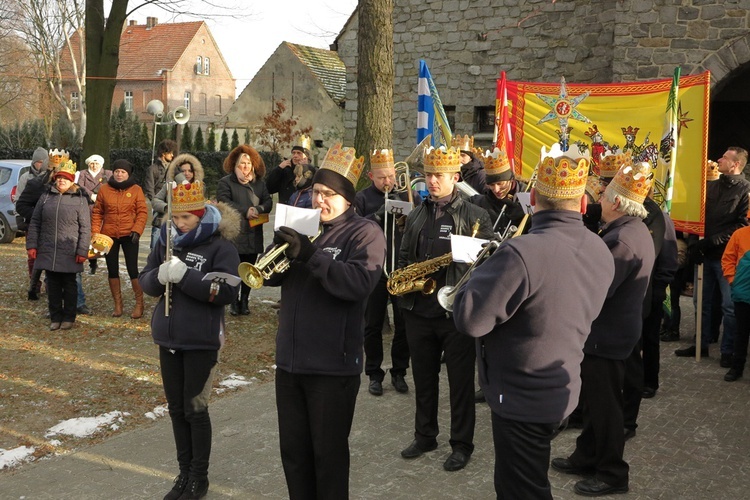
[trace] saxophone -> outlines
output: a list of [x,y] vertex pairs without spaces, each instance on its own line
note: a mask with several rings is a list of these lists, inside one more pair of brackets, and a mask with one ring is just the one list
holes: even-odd
[[[411,264],[403,268],[393,271],[387,281],[387,289],[390,294],[396,296],[400,296],[409,293],[420,291],[424,295],[430,295],[435,291],[437,283],[434,278],[428,278],[427,276],[436,272],[442,268],[450,265],[453,260],[452,252],[424,261]],[[476,236],[480,226],[480,222],[478,219],[472,227],[472,237]]]

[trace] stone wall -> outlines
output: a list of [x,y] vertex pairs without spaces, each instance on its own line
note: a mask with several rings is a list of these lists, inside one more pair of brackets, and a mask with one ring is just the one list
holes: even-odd
[[[750,59],[750,0],[559,0],[554,3],[550,0],[396,0],[394,8],[394,147],[397,158],[403,158],[413,149],[416,136],[416,100],[419,59],[426,59],[444,106],[455,106],[455,134],[474,134],[474,109],[478,106],[494,106],[496,79],[504,69],[511,80],[558,81],[562,75],[571,83],[632,81],[671,77],[676,66],[681,66],[683,74],[695,74],[708,69],[712,71],[714,86]],[[347,102],[344,121],[348,142],[352,142],[356,125],[356,35],[357,19],[347,25],[338,40],[339,53],[347,68]]]

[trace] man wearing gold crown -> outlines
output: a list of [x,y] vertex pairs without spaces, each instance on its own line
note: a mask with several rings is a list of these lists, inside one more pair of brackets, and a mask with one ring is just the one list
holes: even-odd
[[485,189],[486,179],[486,175],[485,168],[478,154],[481,154],[481,150],[477,150],[473,147],[474,141],[474,137],[469,135],[461,136],[455,136],[452,142],[454,147],[460,148],[461,176],[460,180],[471,186],[474,190],[480,193]]
[[556,144],[549,153],[543,148],[536,184],[531,191],[531,202],[534,206],[534,221],[529,233],[506,241],[482,264],[476,269],[464,287],[459,290],[454,300],[454,320],[459,331],[476,338],[480,383],[491,411],[495,456],[494,483],[498,498],[529,499],[552,499],[548,475],[551,441],[565,425],[568,417],[576,405],[581,386],[580,371],[584,345],[592,323],[599,313],[615,271],[613,259],[605,244],[582,224],[582,213],[586,211],[587,201],[584,192],[589,163],[586,158],[564,156]]
[[[409,352],[403,317],[398,304],[398,297],[391,295],[387,290],[387,273],[393,272],[393,264],[402,240],[402,234],[397,221],[398,217],[385,212],[385,197],[402,201],[409,201],[409,193],[391,193],[397,181],[392,149],[374,150],[371,156],[369,177],[372,183],[369,187],[358,192],[355,199],[355,208],[358,214],[378,223],[385,232],[387,243],[386,272],[380,278],[369,298],[365,316],[365,341],[364,346],[366,358],[365,373],[370,379],[368,392],[376,397],[383,394],[382,384],[386,373],[381,367],[383,360],[383,339],[382,332],[389,299],[393,307],[394,333],[391,348],[391,356],[392,366],[390,370],[392,386],[400,393],[408,393],[408,386],[404,378],[409,364]],[[411,197],[418,203],[422,203],[419,195],[413,192]]]
[[[475,423],[474,380],[475,355],[473,341],[458,332],[452,318],[438,303],[437,294],[407,293],[399,299],[404,314],[416,395],[415,429],[413,442],[400,453],[404,459],[413,459],[437,448],[439,376],[442,352],[445,359],[450,389],[451,424],[450,441],[452,452],[442,465],[446,471],[456,471],[464,468],[469,461],[474,448],[473,440]],[[399,255],[399,268],[451,253],[450,234],[471,235],[478,222],[478,237],[487,239],[492,236],[492,224],[486,211],[460,197],[456,188],[461,166],[458,148],[426,150],[424,160],[425,180],[430,196],[408,215]],[[468,269],[468,264],[452,262],[429,276],[436,281],[436,290],[445,285],[454,285]]]
[[309,136],[304,135],[299,138],[298,143],[292,147],[291,154],[291,158],[286,158],[275,168],[269,172],[265,180],[270,194],[278,193],[278,203],[287,204],[289,199],[296,189],[295,182],[295,172],[299,170],[295,167],[307,165],[311,163],[312,157],[310,149],[311,145],[311,140]]
[[634,165],[623,165],[603,193],[601,200],[603,226],[600,235],[614,257],[615,274],[600,313],[591,326],[591,332],[584,346],[584,357],[581,363],[581,397],[583,429],[576,443],[576,448],[569,458],[554,458],[551,467],[563,473],[594,476],[577,482],[573,490],[581,495],[594,496],[628,492],[629,467],[623,458],[625,440],[622,391],[625,374],[625,362],[638,342],[642,326],[642,310],[655,257],[654,245],[648,229],[642,220],[648,215],[643,203],[652,183],[652,175],[648,163],[638,163]]
[[363,158],[356,159],[355,149],[336,144],[330,148],[313,180],[313,208],[320,208],[321,234],[313,240],[284,225],[275,233],[274,244],[287,244],[284,255],[292,261],[288,271],[274,274],[265,284],[281,287],[281,304],[276,346],[276,393],[281,454],[289,495],[292,500],[307,498],[343,499],[349,497],[349,438],[363,364],[363,318],[367,299],[382,273],[386,253],[384,233],[375,223],[356,215],[354,207],[355,187],[362,170]]

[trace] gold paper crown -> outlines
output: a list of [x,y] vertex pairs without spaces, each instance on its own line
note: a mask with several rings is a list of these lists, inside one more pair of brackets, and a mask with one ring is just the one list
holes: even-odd
[[191,184],[186,181],[178,185],[173,189],[172,209],[172,213],[187,212],[205,208],[204,188],[202,181],[196,181]]
[[586,156],[577,155],[573,158],[572,151],[564,152],[560,149],[559,143],[555,143],[548,152],[543,145],[541,154],[542,158],[537,173],[537,180],[534,186],[537,192],[549,198],[566,199],[573,199],[578,198],[584,194],[587,182],[590,159]]
[[309,135],[305,135],[303,134],[298,137],[295,145],[306,149],[309,150],[311,149],[312,141],[310,136]]
[[443,146],[437,149],[433,148],[428,148],[425,152],[423,163],[425,173],[455,173],[459,172],[461,167],[460,158],[460,149],[454,148],[447,149]]
[[488,150],[483,157],[485,171],[487,176],[495,175],[499,175],[510,170],[510,163],[506,153],[496,147],[491,154]]
[[616,193],[635,202],[642,204],[652,185],[653,179],[650,164],[645,162],[638,162],[633,165],[624,165],[617,173],[610,184]]
[[49,159],[52,164],[57,165],[65,161],[69,160],[69,153],[64,149],[59,150],[56,148],[49,151]]
[[598,202],[608,183],[598,176],[594,175],[589,175],[587,179],[585,190],[589,195],[594,203]]
[[73,161],[67,160],[60,164],[55,173],[59,173],[63,172],[75,176],[77,170],[77,166]]
[[376,150],[371,154],[370,163],[371,170],[390,168],[393,168],[395,164],[394,162],[393,151],[390,149],[383,149],[381,150]]
[[326,169],[331,170],[345,177],[356,187],[357,183],[362,171],[364,163],[364,156],[356,157],[356,150],[352,147],[343,147],[341,143],[335,143],[328,151],[320,167],[322,169]]
[[623,165],[632,165],[632,156],[630,151],[623,153],[618,151],[616,152],[609,152],[600,158],[599,167],[599,175],[604,178],[613,178]]
[[463,136],[459,135],[452,137],[452,146],[457,149],[467,151],[473,151],[474,137],[467,134]]
[[709,159],[707,162],[706,179],[708,181],[714,181],[719,179],[721,174],[718,168],[718,163]]
[[112,247],[113,243],[113,239],[106,235],[99,233],[95,233],[91,235],[91,240],[88,252],[88,258],[90,259],[100,257],[107,254]]

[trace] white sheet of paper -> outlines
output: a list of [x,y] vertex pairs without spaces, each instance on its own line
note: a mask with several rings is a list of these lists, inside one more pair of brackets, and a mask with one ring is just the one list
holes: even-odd
[[451,247],[453,262],[469,263],[473,262],[482,250],[482,244],[487,243],[489,240],[477,238],[473,238],[469,236],[457,235],[451,234]]
[[525,214],[533,214],[533,207],[530,200],[530,192],[520,192],[516,194],[516,198],[521,206]]
[[225,281],[228,285],[233,286],[239,285],[241,281],[240,277],[231,274],[219,272],[209,272],[201,279],[204,281],[209,281],[218,280]]
[[385,212],[398,216],[407,215],[411,212],[412,208],[412,204],[407,201],[393,200],[387,199],[385,205]]
[[290,206],[283,204],[277,204],[274,226],[274,230],[278,230],[279,227],[284,226],[289,227],[295,230],[299,233],[310,237],[318,234],[320,222],[320,209],[310,209]]

